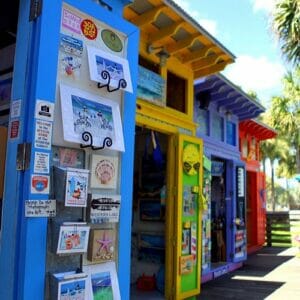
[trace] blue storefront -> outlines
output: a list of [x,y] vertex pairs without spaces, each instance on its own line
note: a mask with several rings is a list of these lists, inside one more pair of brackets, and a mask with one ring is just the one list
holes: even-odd
[[[139,29],[122,18],[123,7],[132,1],[125,0],[101,1],[53,1],[49,0],[39,1],[20,0],[11,2],[1,13],[1,20],[7,15],[15,16],[14,22],[15,32],[7,25],[1,32],[9,35],[0,47],[1,62],[12,56],[11,65],[1,67],[1,76],[10,73],[11,97],[1,108],[1,126],[6,127],[7,139],[6,167],[2,205],[0,252],[0,299],[51,299],[70,293],[89,295],[93,276],[107,274],[112,283],[112,292],[114,299],[129,299],[130,263],[130,239],[132,179],[133,157],[138,48],[139,42]],[[101,122],[102,134],[92,128],[97,123]],[[99,252],[93,253],[100,240]],[[5,143],[4,136],[1,131],[1,143]],[[87,187],[91,189],[91,196],[87,196]],[[89,211],[90,203],[95,204]]]
[[194,121],[199,125],[197,129],[197,136],[204,140],[204,194],[206,204],[203,211],[202,254],[202,282],[216,278],[241,266],[241,262],[245,260],[247,255],[246,209],[245,174],[245,163],[240,159],[238,127],[240,121],[257,117],[264,110],[262,106],[223,76],[219,74],[202,79],[196,80],[195,85],[194,116]]

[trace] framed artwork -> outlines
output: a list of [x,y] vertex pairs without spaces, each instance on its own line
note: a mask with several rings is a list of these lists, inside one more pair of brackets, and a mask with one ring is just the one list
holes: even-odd
[[159,75],[143,67],[139,66],[138,71],[137,93],[137,97],[141,99],[145,100],[157,105],[162,106],[166,106],[166,80]]
[[65,199],[65,206],[74,207],[86,207],[87,203],[87,192],[89,175],[89,171],[84,169],[81,169],[67,168],[66,184]]
[[123,89],[129,92],[132,92],[132,86],[130,74],[129,65],[127,60],[119,56],[114,55],[106,51],[104,51],[98,48],[87,46],[88,58],[90,75],[90,79],[99,83],[106,84],[108,83],[108,78],[102,75],[104,70],[109,74],[110,78],[110,86],[116,88],[119,86],[119,81],[123,78],[126,82],[126,87]]
[[182,255],[189,254],[191,254],[191,229],[189,228],[183,228],[182,231],[182,252],[181,250]]
[[119,195],[106,195],[92,194],[90,206],[90,219],[91,223],[115,223],[119,222],[120,205],[121,201],[121,196]]
[[53,293],[53,298],[61,300],[88,300],[88,283],[87,274],[83,273],[77,273],[74,271],[69,272],[52,274],[55,281],[55,289],[51,294]]
[[100,264],[83,266],[83,271],[88,274],[89,295],[88,299],[93,300],[101,299],[110,300],[121,300],[119,286],[116,270],[115,262],[108,262]]
[[92,155],[91,160],[91,177],[90,188],[99,188],[116,189],[117,185],[118,173],[118,165],[119,161],[117,156]]
[[193,270],[194,260],[194,256],[192,255],[188,255],[184,256],[181,256],[180,259],[180,274],[188,274],[192,272]]
[[111,229],[92,229],[90,234],[88,251],[87,256],[88,259],[93,262],[104,262],[113,260],[115,255],[115,230]]
[[[65,141],[90,145],[91,144],[96,147],[103,146],[105,138],[109,137],[112,141],[111,150],[124,151],[124,147],[123,132],[119,104],[115,101],[103,98],[97,95],[92,94],[76,88],[61,84],[60,89],[61,105],[62,115],[63,133]],[[87,141],[84,141],[82,136],[84,132],[88,132],[91,136]]]
[[56,253],[59,254],[64,254],[83,253],[87,251],[88,242],[89,238],[89,232],[90,228],[89,226],[85,226],[75,223],[73,224],[63,224],[60,228],[57,249]]
[[12,81],[12,72],[10,72],[0,76],[0,111],[4,110],[9,109],[9,105],[11,97]]
[[191,186],[184,186],[183,193],[183,216],[191,217],[195,215],[196,209],[197,197],[198,195],[194,193],[192,193]]

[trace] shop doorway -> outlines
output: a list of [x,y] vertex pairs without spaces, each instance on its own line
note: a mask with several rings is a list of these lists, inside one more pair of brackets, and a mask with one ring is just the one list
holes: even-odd
[[166,212],[168,207],[167,198],[167,166],[168,162],[167,155],[169,139],[168,135],[142,127],[137,126],[135,135],[134,180],[132,232],[131,267],[131,299],[146,299],[150,297],[153,299],[164,299],[165,291],[165,268],[167,256],[166,247],[167,220]]
[[212,269],[216,268],[226,262],[227,253],[226,236],[226,226],[227,220],[226,210],[227,212],[226,203],[226,161],[219,158],[214,157],[212,160],[212,174],[211,185],[211,228],[212,246],[211,251]]

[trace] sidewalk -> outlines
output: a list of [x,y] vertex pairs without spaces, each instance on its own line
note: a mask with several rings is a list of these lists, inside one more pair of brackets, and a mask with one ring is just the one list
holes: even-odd
[[263,299],[274,300],[300,300],[300,257],[295,257],[299,250],[295,248],[266,247],[257,252],[249,256],[242,268],[223,276],[213,281],[207,282],[201,286],[201,293],[197,300],[224,300],[228,299],[245,300],[259,300]]

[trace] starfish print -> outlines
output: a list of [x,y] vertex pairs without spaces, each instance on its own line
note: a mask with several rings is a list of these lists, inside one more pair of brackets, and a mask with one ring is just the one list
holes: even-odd
[[97,239],[96,242],[100,245],[97,252],[97,255],[100,255],[101,251],[104,250],[107,252],[105,253],[110,253],[110,251],[109,247],[112,243],[113,242],[112,239],[109,238],[107,233],[108,232],[104,231],[102,239]]

